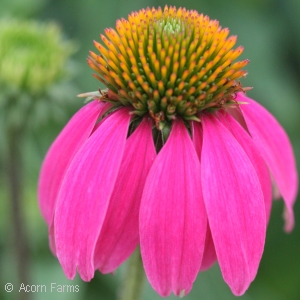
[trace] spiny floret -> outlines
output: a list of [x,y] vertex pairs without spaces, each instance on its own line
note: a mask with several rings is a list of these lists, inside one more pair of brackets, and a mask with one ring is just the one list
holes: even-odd
[[118,101],[124,105],[133,105],[136,115],[143,115],[148,113],[157,121],[170,120],[179,115],[187,120],[194,119],[197,113],[204,110],[217,109],[233,102],[235,93],[244,89],[236,79],[246,75],[246,71],[241,69],[248,64],[248,60],[232,63],[244,51],[242,46],[232,49],[236,42],[236,36],[230,36],[227,28],[222,29],[217,21],[191,10],[166,6],[164,9],[147,8],[130,14],[127,20],[123,19],[116,21],[116,30],[110,28],[105,30],[106,36],[100,35],[105,46],[95,41],[94,43],[101,55],[91,52],[87,62],[99,75],[93,75],[109,88],[114,101]]

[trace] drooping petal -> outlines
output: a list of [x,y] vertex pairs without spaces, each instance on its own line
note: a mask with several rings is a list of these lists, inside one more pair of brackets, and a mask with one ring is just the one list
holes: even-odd
[[204,250],[201,266],[200,271],[204,271],[208,269],[213,266],[214,263],[216,262],[217,258],[215,250],[214,243],[212,237],[210,228],[208,223],[207,228],[205,243]]
[[108,273],[112,272],[132,253],[139,243],[139,215],[140,203],[144,186],[148,173],[156,155],[152,134],[152,122],[145,118],[126,142],[123,159],[114,189],[110,201],[105,220],[98,239],[95,252],[95,267],[99,269],[102,273]]
[[48,229],[48,233],[49,245],[51,252],[52,250],[53,255],[57,256],[56,255],[56,247],[55,243],[54,228],[54,222],[52,222]]
[[191,122],[192,134],[192,138],[195,149],[198,156],[199,160],[201,159],[202,143],[203,136],[203,132],[201,123],[193,121]]
[[[215,263],[217,259],[216,255],[209,225],[207,225],[207,231],[205,241],[203,256],[202,260],[201,265],[200,271],[204,271],[208,269]],[[203,136],[203,132],[201,123],[193,121],[191,123],[192,138],[195,149],[199,159],[201,162],[202,142]]]
[[279,189],[284,200],[287,212],[286,218],[285,229],[288,233],[294,228],[294,218],[293,207],[296,197],[298,189],[298,177],[295,160],[292,147],[288,137],[285,131],[277,121],[266,109],[256,102],[239,92],[237,100],[241,100],[248,103],[240,106],[247,124],[247,126],[254,141],[259,148],[263,156],[271,171],[275,181]]
[[97,119],[106,105],[97,101],[93,101],[82,108],[74,115],[58,136],[49,149],[43,162],[39,178],[38,189],[38,196],[40,208],[43,216],[50,227],[52,221],[54,208],[57,196],[62,180],[67,168],[77,152],[90,135]]
[[222,124],[226,126],[231,132],[235,138],[242,147],[252,163],[259,179],[264,196],[266,216],[267,223],[269,220],[271,211],[272,199],[272,185],[271,180],[268,169],[264,160],[259,150],[250,136],[234,118],[227,113],[223,111],[218,113],[218,117]]
[[86,142],[78,152],[71,163],[67,171],[59,193],[54,218],[54,225],[56,249],[57,256],[67,277],[72,280],[75,275],[77,266],[82,279],[88,281],[94,276],[94,252],[99,233],[103,223],[109,202],[121,163],[124,150],[130,117],[127,109],[119,109],[111,114],[93,134]]
[[266,217],[264,205],[264,199],[259,180],[252,164],[245,152],[233,136],[214,115],[203,115],[201,118],[203,126],[203,144],[201,158],[201,168],[203,196],[217,256],[218,260],[224,279],[228,284],[235,295],[242,295],[248,287],[255,276],[262,254],[264,246],[266,230]]
[[182,121],[177,119],[173,124],[169,138],[157,156],[147,178],[142,199],[140,213],[140,240],[142,257],[146,274],[153,288],[162,296],[168,296],[172,291],[177,295],[185,295],[189,292],[200,268],[206,232],[207,219],[203,201],[200,180],[200,163],[190,137]]

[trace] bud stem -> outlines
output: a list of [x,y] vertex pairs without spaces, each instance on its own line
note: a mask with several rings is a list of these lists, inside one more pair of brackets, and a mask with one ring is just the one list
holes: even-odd
[[127,269],[124,275],[122,284],[118,299],[121,300],[137,300],[141,299],[142,291],[143,291],[144,273],[143,265],[140,253],[140,249],[138,246],[137,248],[129,259],[128,262]]
[[[21,130],[8,130],[7,134],[8,142],[7,171],[7,178],[9,190],[9,200],[11,212],[11,217],[10,217],[13,236],[13,243],[12,252],[13,252],[17,267],[16,271],[19,285],[23,283],[26,287],[29,283],[29,263],[30,255],[27,243],[28,239],[27,238],[26,227],[24,221],[25,217],[22,210],[23,192],[22,186],[23,182],[22,173],[22,157],[20,144],[22,141],[22,134]],[[31,298],[28,293],[19,293],[18,298],[20,300],[26,300]]]

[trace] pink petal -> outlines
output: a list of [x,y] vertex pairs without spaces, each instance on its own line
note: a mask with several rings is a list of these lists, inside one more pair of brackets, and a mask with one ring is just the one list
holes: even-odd
[[224,279],[228,284],[235,295],[242,295],[248,287],[256,274],[263,251],[265,239],[266,227],[266,217],[264,205],[264,199],[259,180],[255,170],[251,162],[241,146],[231,134],[214,115],[203,115],[201,118],[203,126],[203,143],[201,161],[203,196],[217,256]]
[[204,250],[201,266],[201,267],[200,271],[204,271],[212,267],[215,262],[216,262],[217,258],[215,250],[214,243],[212,237],[210,228],[208,223],[207,228],[205,243]]
[[[201,265],[200,271],[204,271],[208,269],[215,263],[217,259],[213,242],[209,225],[207,225],[207,231],[205,241],[204,251],[202,260]],[[193,143],[198,156],[199,160],[201,159],[202,144],[203,132],[201,123],[193,121],[191,123],[192,135]]]
[[40,208],[43,216],[50,227],[51,221],[52,223],[53,214],[56,198],[60,188],[61,183],[67,168],[75,155],[90,135],[97,119],[102,112],[106,104],[95,101],[94,100],[79,110],[71,119],[58,136],[49,149],[43,162],[39,178],[38,189],[38,195]]
[[238,142],[240,144],[252,163],[255,169],[257,175],[260,181],[261,186],[264,196],[266,216],[266,220],[269,221],[271,211],[272,199],[272,185],[271,180],[268,169],[262,156],[261,155],[259,150],[250,136],[236,120],[231,116],[227,113],[223,111],[217,115],[222,124],[230,131]]
[[53,221],[49,227],[48,231],[49,241],[49,245],[51,252],[52,250],[53,255],[57,256],[56,255],[56,247],[55,243],[54,228],[54,224],[52,223],[54,223]]
[[108,273],[112,272],[132,253],[139,243],[139,215],[140,203],[145,182],[147,176],[156,154],[152,134],[152,122],[146,118],[144,119],[131,136],[127,139],[122,162],[115,186],[111,198],[103,226],[96,246],[95,255],[95,267],[99,269],[102,273]]
[[203,252],[207,220],[202,196],[200,180],[200,163],[193,145],[186,128],[181,120],[175,120],[170,136],[156,158],[147,178],[142,199],[140,213],[140,234],[141,252],[147,277],[155,290],[162,296],[168,296],[172,291],[177,295],[186,295],[190,290],[200,268]]
[[74,158],[67,171],[60,190],[58,197],[54,219],[55,240],[57,256],[67,277],[72,280],[75,275],[77,266],[82,279],[88,281],[94,276],[94,252],[96,244],[104,219],[123,156],[130,117],[127,109],[119,109],[110,115],[85,143]]
[[193,121],[191,122],[192,134],[193,143],[197,153],[199,160],[201,157],[202,146],[203,132],[201,123]]
[[280,191],[285,202],[287,212],[286,218],[285,231],[290,232],[294,226],[294,218],[293,207],[296,197],[298,189],[298,177],[295,160],[292,147],[288,137],[284,130],[274,117],[263,107],[253,100],[247,97],[243,94],[239,92],[237,100],[250,103],[240,106],[247,124],[247,126],[254,141],[259,148],[263,156],[271,171],[275,181]]

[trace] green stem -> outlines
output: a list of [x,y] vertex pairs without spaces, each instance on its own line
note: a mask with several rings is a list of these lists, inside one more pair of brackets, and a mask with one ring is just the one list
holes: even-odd
[[[16,261],[19,286],[22,282],[26,286],[29,282],[29,250],[27,244],[28,241],[26,237],[24,218],[22,210],[22,155],[20,151],[22,139],[21,131],[17,130],[9,130],[7,134],[8,146],[7,169],[8,183],[11,211],[11,226],[13,233],[14,253]],[[26,293],[18,293],[18,299],[23,300],[27,300],[32,297]]]
[[123,279],[121,290],[118,299],[121,300],[137,300],[141,299],[143,288],[144,274],[144,270],[142,261],[140,253],[140,248],[138,247],[129,259],[128,262],[127,269]]

